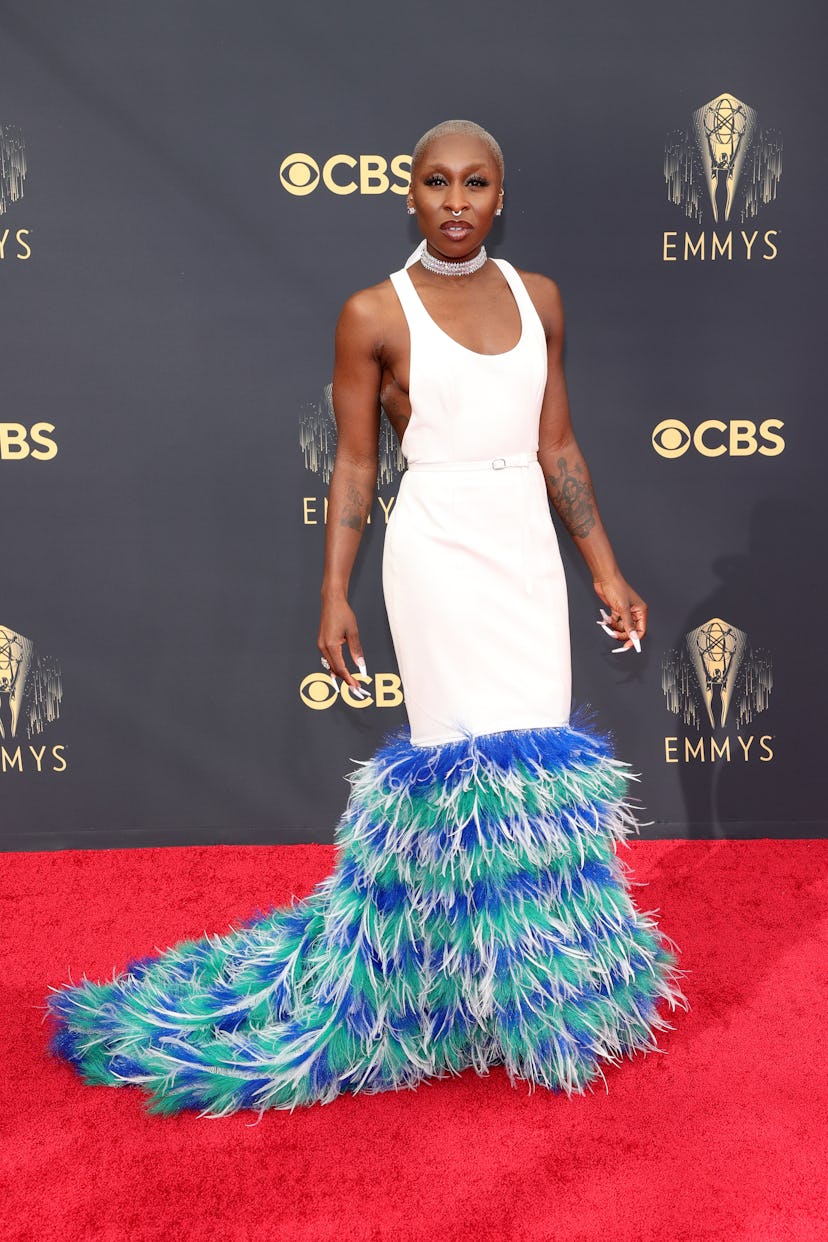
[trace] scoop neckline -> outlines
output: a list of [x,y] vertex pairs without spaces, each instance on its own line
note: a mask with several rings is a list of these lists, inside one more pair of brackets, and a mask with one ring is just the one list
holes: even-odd
[[477,358],[486,359],[490,358],[495,359],[507,357],[517,351],[524,341],[526,330],[525,320],[520,301],[506,272],[498,259],[492,257],[491,261],[495,263],[503,273],[515,300],[519,315],[521,330],[519,338],[515,345],[508,350],[493,354],[483,353],[471,349],[455,339],[442,328],[428,311],[413,281],[407,268],[402,269],[405,275],[424,315],[438,332],[459,349]]

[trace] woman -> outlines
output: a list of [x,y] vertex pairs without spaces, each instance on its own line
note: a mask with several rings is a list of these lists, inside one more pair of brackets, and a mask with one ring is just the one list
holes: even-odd
[[619,572],[596,508],[589,472],[572,434],[561,362],[563,315],[554,282],[487,257],[483,243],[503,203],[503,159],[495,139],[470,121],[450,121],[431,129],[415,147],[408,204],[425,238],[406,268],[348,300],[338,323],[333,394],[339,437],[329,501],[319,646],[324,664],[357,695],[364,693],[342,653],[345,645],[363,677],[367,668],[346,590],[375,489],[381,402],[398,434],[408,465],[385,536],[383,587],[411,725],[390,738],[351,776],[352,792],[338,828],[336,869],[302,903],[279,909],[230,935],[182,944],[104,984],[63,988],[48,999],[59,1026],[51,1045],[91,1082],[141,1085],[158,1113],[198,1107],[206,1116],[330,1101],[341,1093],[414,1087],[423,1079],[502,1063],[510,1078],[573,1094],[603,1075],[601,1063],[656,1047],[654,1031],[667,1028],[657,1004],[684,1005],[676,957],[650,918],[633,907],[614,848],[633,828],[622,769],[603,740],[569,724],[570,676],[566,590],[547,495],[582,552],[605,605],[603,627],[628,651],[646,635],[647,607]]

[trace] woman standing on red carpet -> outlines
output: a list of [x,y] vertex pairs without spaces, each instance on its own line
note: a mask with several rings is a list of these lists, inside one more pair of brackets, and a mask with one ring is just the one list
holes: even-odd
[[342,656],[345,643],[362,677],[368,674],[347,587],[376,486],[381,405],[397,432],[407,466],[386,532],[382,584],[410,722],[351,773],[351,794],[337,829],[336,868],[301,903],[278,909],[231,934],[179,945],[104,984],[83,983],[56,991],[48,1003],[59,1024],[52,1046],[91,1082],[138,1085],[151,1094],[151,1109],[166,1114],[193,1107],[208,1115],[330,1102],[340,1093],[416,1087],[423,1079],[501,1064],[510,1078],[572,1095],[604,1076],[602,1065],[656,1047],[655,1032],[668,1027],[658,1004],[683,1005],[675,947],[632,902],[615,847],[634,830],[623,768],[604,739],[570,718],[571,678],[566,587],[549,500],[584,556],[603,604],[602,625],[624,651],[641,650],[648,608],[620,572],[600,518],[587,465],[573,435],[562,368],[563,312],[555,283],[488,256],[484,243],[504,201],[502,152],[493,137],[470,121],[448,121],[427,132],[414,148],[408,206],[425,238],[405,268],[347,300],[338,324],[333,394],[339,437],[329,502],[319,641],[323,664],[358,696],[364,692]]

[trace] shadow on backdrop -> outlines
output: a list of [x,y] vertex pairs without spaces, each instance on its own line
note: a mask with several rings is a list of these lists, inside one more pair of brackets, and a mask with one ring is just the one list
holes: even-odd
[[[808,818],[808,807],[798,807],[797,773],[809,757],[802,751],[802,716],[810,712],[818,643],[808,637],[819,629],[813,618],[792,615],[793,601],[802,596],[801,562],[793,552],[815,519],[807,504],[769,496],[756,505],[751,513],[747,554],[723,554],[711,564],[718,582],[709,595],[693,606],[674,642],[675,653],[703,647],[694,669],[686,662],[688,692],[696,696],[698,728],[679,715],[675,717],[675,743],[689,838],[738,836],[761,837],[772,823],[777,835],[782,821],[790,824],[789,836]],[[794,754],[794,738],[800,747]]]

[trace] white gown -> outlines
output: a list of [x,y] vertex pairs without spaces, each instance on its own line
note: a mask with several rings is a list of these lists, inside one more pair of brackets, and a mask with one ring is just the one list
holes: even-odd
[[671,1027],[658,1008],[685,1006],[673,944],[633,902],[616,848],[636,827],[625,797],[627,774],[606,740],[570,717],[570,666],[565,583],[537,453],[539,416],[546,380],[545,334],[522,282],[508,262],[497,261],[516,298],[523,326],[518,346],[497,356],[481,356],[455,343],[429,318],[405,271],[392,276],[411,330],[411,416],[402,445],[408,464],[387,529],[382,579],[411,724],[388,736],[350,775],[352,789],[337,828],[334,870],[302,900],[257,916],[237,930],[177,944],[154,957],[137,959],[110,980],[54,988],[46,1004],[56,1023],[50,1047],[89,1083],[140,1087],[154,1113],[195,1109],[206,1115],[331,1103],[339,1094],[413,1088],[426,1079],[502,1065],[510,1079],[570,1094],[588,1090],[606,1065],[657,1048],[656,1032]]
[[523,282],[511,263],[495,259],[515,296],[523,331],[514,349],[490,356],[469,350],[447,335],[428,314],[405,268],[390,275],[410,331],[410,418],[401,446],[407,465],[387,528],[383,561],[383,589],[411,730],[411,743],[423,746],[501,731],[565,725],[569,721],[571,694],[570,652],[566,584],[542,470],[537,460],[539,419],[548,374],[545,331]]

